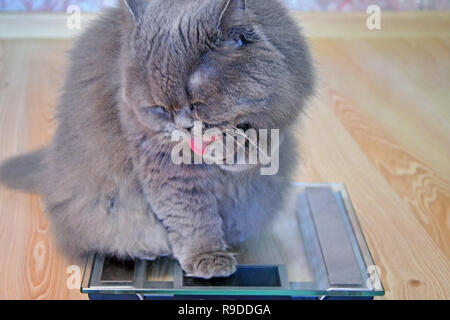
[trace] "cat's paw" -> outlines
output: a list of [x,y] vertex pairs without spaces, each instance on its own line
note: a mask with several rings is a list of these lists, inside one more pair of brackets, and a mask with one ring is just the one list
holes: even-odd
[[232,275],[236,271],[236,267],[237,263],[235,257],[231,253],[224,251],[215,251],[211,252],[199,254],[192,257],[183,261],[182,266],[188,277],[195,277],[199,278],[208,279],[218,277],[227,277]]

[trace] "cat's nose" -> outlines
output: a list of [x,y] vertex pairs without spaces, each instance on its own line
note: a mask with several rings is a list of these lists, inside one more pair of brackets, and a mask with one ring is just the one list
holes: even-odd
[[191,110],[189,105],[178,112],[175,116],[175,123],[179,128],[186,129],[191,129],[194,125],[194,121],[191,115]]

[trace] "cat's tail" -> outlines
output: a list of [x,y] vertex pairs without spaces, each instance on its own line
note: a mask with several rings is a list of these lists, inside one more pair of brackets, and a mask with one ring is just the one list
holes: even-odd
[[10,159],[0,165],[0,183],[9,188],[19,190],[35,193],[40,193],[40,186],[43,182],[42,177],[45,171],[46,153],[46,149],[42,149],[37,151]]

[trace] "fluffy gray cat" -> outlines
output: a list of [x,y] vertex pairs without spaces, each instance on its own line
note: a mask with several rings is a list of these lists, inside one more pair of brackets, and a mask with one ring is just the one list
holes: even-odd
[[[94,252],[125,258],[153,259],[164,254],[176,258],[189,276],[205,278],[231,275],[236,269],[236,260],[229,247],[241,242],[253,231],[270,221],[270,216],[278,209],[289,184],[283,177],[289,177],[297,161],[294,141],[291,128],[313,91],[314,74],[308,47],[297,26],[277,0],[123,0],[118,8],[110,9],[80,37],[71,53],[70,64],[58,109],[58,128],[51,144],[45,149],[9,160],[0,169],[0,180],[5,186],[41,194],[52,221],[53,229],[63,249],[70,255],[83,255]],[[200,120],[208,127],[254,129],[279,129],[282,140],[279,173],[274,176],[260,176],[259,165],[175,165],[169,156],[174,145],[170,134],[177,129],[191,129],[195,120]]]

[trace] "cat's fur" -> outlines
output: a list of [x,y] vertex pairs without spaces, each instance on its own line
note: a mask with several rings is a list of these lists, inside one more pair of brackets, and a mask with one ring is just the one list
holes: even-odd
[[[0,181],[8,187],[41,193],[58,239],[67,253],[75,255],[97,252],[123,257],[154,258],[161,255],[173,255],[189,275],[200,277],[227,276],[234,272],[236,261],[228,246],[239,242],[264,222],[277,209],[288,184],[283,178],[288,176],[297,162],[291,127],[313,90],[314,79],[309,50],[295,23],[276,0],[126,0],[117,8],[109,10],[79,39],[71,53],[71,61],[58,111],[59,126],[53,141],[47,148],[6,162],[0,169]],[[211,125],[225,123],[234,126],[244,121],[254,128],[280,128],[282,136],[280,170],[277,176],[261,176],[257,166],[240,170],[212,165],[174,165],[170,158],[170,132],[176,128],[189,128],[193,118]]]

